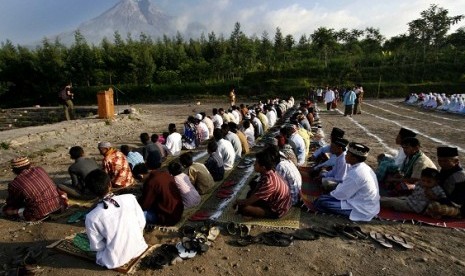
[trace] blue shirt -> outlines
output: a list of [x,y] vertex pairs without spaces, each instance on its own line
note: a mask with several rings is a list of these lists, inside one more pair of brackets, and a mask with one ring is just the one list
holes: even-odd
[[355,104],[356,96],[355,92],[352,90],[348,91],[347,91],[344,96],[344,100],[343,101],[344,105],[353,105]]
[[144,163],[144,160],[142,155],[138,152],[134,152],[130,151],[126,157],[127,160],[131,167],[132,168],[134,168],[137,164],[142,163]]

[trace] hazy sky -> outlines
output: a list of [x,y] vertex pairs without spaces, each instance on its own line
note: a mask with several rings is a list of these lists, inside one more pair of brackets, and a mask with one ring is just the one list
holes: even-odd
[[[367,27],[379,28],[381,33],[387,38],[407,32],[407,23],[420,17],[420,12],[427,9],[433,3],[448,10],[450,16],[465,14],[465,0],[437,0],[433,2],[418,0],[293,0],[287,1],[283,0],[152,0],[161,10],[177,18],[177,26],[181,30],[190,22],[197,21],[207,26],[209,31],[214,31],[218,34],[222,33],[229,37],[235,22],[240,22],[242,30],[248,35],[256,34],[260,36],[266,30],[272,38],[278,26],[284,35],[291,34],[297,39],[303,34],[309,35],[317,28],[322,26],[339,30],[343,28],[351,28],[363,29]],[[40,40],[45,36],[55,35],[65,31],[73,30],[81,23],[97,16],[114,6],[119,0],[0,0],[0,42],[10,39],[14,43],[22,44]],[[465,19],[452,28],[465,27]]]

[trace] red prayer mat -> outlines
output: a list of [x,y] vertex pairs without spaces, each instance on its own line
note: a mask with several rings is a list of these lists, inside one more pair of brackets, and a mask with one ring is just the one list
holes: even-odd
[[454,228],[465,229],[465,219],[459,219],[447,218],[435,219],[431,217],[425,215],[414,213],[400,212],[390,209],[386,208],[382,208],[378,215],[378,219],[383,220],[390,220],[394,221],[403,222],[410,221],[416,223],[424,223],[429,225],[441,227]]

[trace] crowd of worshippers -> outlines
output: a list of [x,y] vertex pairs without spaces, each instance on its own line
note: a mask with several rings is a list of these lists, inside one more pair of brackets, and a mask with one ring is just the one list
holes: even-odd
[[[435,217],[461,217],[464,213],[465,173],[460,165],[457,148],[442,146],[437,149],[438,162],[441,170],[437,170],[433,162],[421,151],[420,142],[413,131],[401,128],[395,142],[401,147],[394,157],[386,153],[379,156],[376,172],[365,163],[370,150],[366,145],[344,139],[344,130],[336,127],[332,129],[328,143],[322,129],[317,107],[311,100],[305,99],[296,106],[292,97],[287,100],[274,99],[248,106],[231,107],[227,110],[214,108],[210,117],[203,112],[187,117],[183,131],[179,132],[174,123],[168,124],[168,132],[161,135],[142,133],[139,138],[143,146],[135,150],[124,144],[118,149],[108,142],[101,142],[96,146],[103,158],[100,166],[94,159],[86,157],[81,146],[73,146],[68,152],[74,162],[69,168],[71,184],[80,194],[97,196],[98,200],[86,217],[85,223],[90,249],[97,252],[97,263],[108,268],[121,266],[148,248],[141,232],[147,223],[162,226],[173,226],[181,220],[184,210],[201,204],[201,195],[212,192],[218,181],[223,181],[225,172],[232,169],[257,141],[264,147],[255,154],[254,170],[257,174],[249,184],[250,189],[245,199],[237,199],[233,205],[237,212],[247,218],[260,217],[278,219],[287,214],[292,206],[302,206],[302,177],[299,169],[310,170],[312,182],[317,184],[323,192],[309,207],[316,211],[341,215],[355,221],[371,221],[379,212],[381,206],[403,211],[422,213]],[[67,195],[56,185],[42,167],[33,167],[27,157],[17,157],[10,162],[16,177],[8,186],[8,196],[3,211],[4,216],[32,221],[40,220],[52,213],[59,212],[67,208]],[[208,159],[203,163],[195,162],[191,150],[203,143],[207,145]],[[132,186],[138,181],[143,184],[139,198],[132,194],[114,195],[117,190]],[[175,156],[165,169],[160,168],[168,156]],[[275,128],[276,121],[286,114],[285,123]],[[270,135],[270,128],[279,130]],[[380,188],[387,196],[380,197]],[[257,139],[266,134],[266,138]]]
[[465,115],[465,94],[457,94],[447,95],[444,93],[427,93],[429,94],[421,93],[419,94],[413,93],[406,97],[405,102],[406,104],[413,105],[417,106],[423,109],[440,111],[457,114]]

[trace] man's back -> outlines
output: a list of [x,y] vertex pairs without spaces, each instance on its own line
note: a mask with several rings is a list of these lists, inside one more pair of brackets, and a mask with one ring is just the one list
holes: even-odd
[[19,208],[24,206],[14,206],[18,204],[25,204],[24,208],[25,208],[23,215],[26,220],[38,220],[55,211],[61,208],[60,200],[60,196],[57,191],[57,188],[52,179],[48,175],[42,167],[32,167],[21,172],[8,186],[8,192],[7,205]]
[[86,230],[91,246],[91,250],[97,251],[96,263],[111,269],[121,266],[143,253],[147,247],[146,243],[143,236],[143,230],[145,226],[145,217],[134,195],[130,194],[111,197],[120,207],[115,206],[112,202],[106,201],[107,209],[105,209],[103,203],[99,203],[94,209],[87,214],[85,223],[86,225]]
[[72,183],[72,185],[76,186],[77,184],[82,185],[84,184],[84,180],[88,173],[94,170],[99,168],[99,167],[95,160],[90,158],[80,157],[69,167],[68,171],[71,177]]

